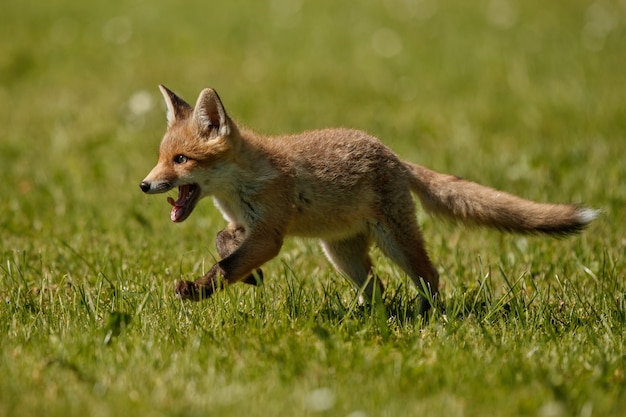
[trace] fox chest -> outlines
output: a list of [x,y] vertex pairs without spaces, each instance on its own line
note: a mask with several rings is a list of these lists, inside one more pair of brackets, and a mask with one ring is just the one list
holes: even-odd
[[247,205],[241,201],[230,199],[225,199],[213,197],[214,204],[221,213],[225,220],[236,225],[245,227],[247,229],[255,221],[254,210],[251,206]]

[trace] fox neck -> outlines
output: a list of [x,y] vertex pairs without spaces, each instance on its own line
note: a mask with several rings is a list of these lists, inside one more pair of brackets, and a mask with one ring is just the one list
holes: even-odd
[[[232,148],[230,157],[226,163],[228,171],[231,175],[228,182],[235,184],[240,183],[246,184],[255,183],[262,179],[267,178],[269,174],[274,172],[275,170],[268,154],[263,145],[263,137],[250,130],[237,128],[233,126],[236,131],[236,140],[231,144]],[[231,188],[228,192],[233,192]]]
[[261,216],[261,208],[253,206],[251,202],[257,200],[256,195],[275,178],[278,176],[278,172],[262,146],[263,138],[251,131],[244,128],[236,132],[237,140],[233,145],[232,157],[222,163],[215,170],[216,175],[211,188],[207,191],[213,198],[215,204],[227,221],[244,226],[248,226]]

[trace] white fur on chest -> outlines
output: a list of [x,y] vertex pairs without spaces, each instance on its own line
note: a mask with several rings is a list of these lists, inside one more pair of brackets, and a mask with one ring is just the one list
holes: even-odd
[[213,200],[214,204],[218,209],[221,213],[224,219],[230,223],[238,225],[248,229],[249,223],[249,214],[242,208],[241,204],[237,204],[233,201],[229,199],[221,199],[217,197],[213,196]]

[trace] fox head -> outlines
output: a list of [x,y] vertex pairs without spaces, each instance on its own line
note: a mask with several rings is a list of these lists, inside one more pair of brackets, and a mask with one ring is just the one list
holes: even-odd
[[238,132],[233,122],[229,118],[219,97],[215,90],[207,88],[201,92],[194,108],[163,86],[159,86],[167,107],[167,130],[160,145],[157,164],[140,184],[141,191],[150,194],[163,193],[178,187],[178,199],[168,197],[167,201],[172,205],[171,220],[175,222],[182,222],[189,216],[200,199],[212,193],[216,187],[219,188],[220,178],[226,175],[224,167],[228,164]]

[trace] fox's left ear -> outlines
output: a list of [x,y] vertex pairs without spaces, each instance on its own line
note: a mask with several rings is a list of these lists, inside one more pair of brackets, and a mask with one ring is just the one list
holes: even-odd
[[216,91],[210,88],[206,88],[199,95],[193,114],[193,119],[200,133],[210,138],[214,138],[220,136],[228,136],[231,131],[230,121],[227,115],[223,105]]
[[167,118],[168,126],[171,127],[175,121],[185,119],[193,110],[191,106],[166,87],[162,85],[159,85],[159,88],[164,98],[167,108]]

